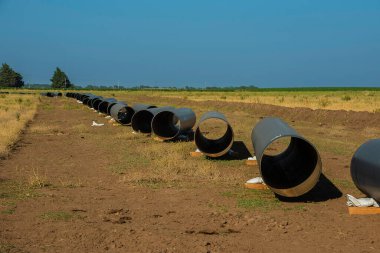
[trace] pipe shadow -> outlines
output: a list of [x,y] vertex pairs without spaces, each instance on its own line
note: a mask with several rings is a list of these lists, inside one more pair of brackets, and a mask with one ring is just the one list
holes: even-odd
[[181,132],[176,138],[168,140],[164,140],[164,142],[190,142],[194,140],[194,133],[191,129],[191,131],[185,132]]
[[326,176],[322,173],[318,182],[314,188],[310,191],[307,193],[303,195],[298,197],[292,198],[281,196],[276,194],[276,196],[280,201],[287,202],[323,202],[332,199],[336,199],[342,197],[342,193]]
[[252,156],[250,152],[247,147],[243,141],[234,141],[234,142],[229,152],[224,155],[220,157],[207,157],[207,159],[214,160],[245,160]]

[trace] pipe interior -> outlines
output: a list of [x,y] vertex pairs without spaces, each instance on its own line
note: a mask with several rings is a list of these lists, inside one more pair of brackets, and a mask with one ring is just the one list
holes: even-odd
[[103,100],[99,99],[98,99],[96,100],[95,100],[92,106],[92,107],[98,111],[99,111],[99,106],[101,102],[102,104]]
[[146,110],[144,110],[137,112],[134,116],[132,122],[132,129],[133,127],[134,131],[144,133],[151,133],[152,129],[151,128],[151,123],[153,118],[153,114],[150,112]]
[[99,104],[99,111],[102,113],[107,113],[107,109],[109,105],[109,102],[105,101],[103,101],[103,102]]
[[134,113],[134,111],[131,107],[127,106],[121,108],[118,113],[117,118],[118,116],[118,122],[124,125],[127,125],[131,123],[131,120]]
[[153,132],[157,135],[164,138],[172,138],[176,137],[179,133],[180,129],[180,123],[178,119],[173,112],[168,111],[164,111],[159,113],[154,117],[152,124],[152,126]]
[[[204,120],[197,128],[195,134],[195,141],[198,148],[200,151],[211,154],[215,153],[219,153],[226,150],[230,145],[233,140],[233,131],[230,125],[223,120],[214,118],[212,118],[213,123],[214,126],[209,128],[201,127],[204,123],[206,126],[208,120]],[[210,134],[213,130],[213,128],[218,129],[218,133],[222,128],[225,131],[218,134],[219,135]]]
[[[290,143],[287,147],[276,154],[268,154],[266,151],[271,148],[272,143],[267,146],[261,159],[261,174],[266,184],[274,188],[281,189],[286,189],[294,187],[305,181],[313,172],[316,168],[318,161],[318,154],[315,148],[309,143],[301,138],[291,137]],[[281,137],[285,139],[290,137]]]

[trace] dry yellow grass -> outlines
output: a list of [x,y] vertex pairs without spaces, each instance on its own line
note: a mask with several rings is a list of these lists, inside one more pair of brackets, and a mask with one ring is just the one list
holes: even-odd
[[34,94],[28,95],[22,94],[0,94],[0,156],[4,156],[9,152],[11,145],[17,141],[21,132],[29,121],[32,120],[36,112],[39,101],[39,97]]
[[157,99],[162,97],[171,98],[179,98],[194,101],[221,101],[264,104],[276,105],[293,108],[300,107],[315,109],[358,111],[376,112],[380,112],[380,90],[343,90],[333,91],[335,90],[315,91],[305,90],[301,91],[297,90],[269,91],[262,90],[258,91],[201,91],[197,90],[191,91],[177,91],[169,90],[161,91],[157,90],[111,91],[84,91],[107,97],[116,97],[121,100],[130,101],[131,97],[140,96],[138,95],[153,97]]
[[304,107],[314,109],[343,110],[361,111],[376,112],[380,112],[380,91],[269,91],[265,92],[245,91],[223,92],[216,91],[210,92],[189,91],[179,92],[152,92],[152,96],[171,97],[184,98],[195,101],[202,101],[213,100],[237,102],[250,103],[268,104],[289,107],[293,108],[298,107]]

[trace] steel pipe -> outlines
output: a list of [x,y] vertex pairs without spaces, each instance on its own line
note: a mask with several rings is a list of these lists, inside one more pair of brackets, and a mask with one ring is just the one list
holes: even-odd
[[351,161],[351,176],[354,183],[360,191],[380,202],[380,139],[373,139],[361,145],[354,154],[354,155]]
[[157,108],[153,108],[141,110],[135,113],[132,118],[132,127],[135,132],[146,133],[151,133],[152,131],[152,121],[155,115],[162,111],[173,109],[175,109],[172,107],[161,107]]
[[[229,123],[224,115],[218,112],[213,111],[205,113],[201,118],[195,130],[194,136],[194,140],[197,147],[201,152],[210,157],[219,157],[225,155],[231,148],[233,144],[234,140],[234,135],[233,130]],[[227,126],[224,134],[220,137],[216,139],[207,138],[204,133],[201,129],[201,125],[210,120],[215,120],[220,123]]]
[[[291,127],[279,118],[268,117],[260,121],[254,128],[251,135],[253,146],[263,180],[274,193],[286,197],[298,197],[310,191],[317,183],[322,171],[322,165],[319,153],[315,147],[310,142],[300,135]],[[290,138],[290,143],[283,152],[273,155],[267,153],[268,149],[274,142],[284,138]]]
[[110,108],[111,115],[116,121],[123,125],[130,125],[133,117],[136,111],[142,110],[150,108],[155,108],[155,106],[151,105],[137,104],[132,107],[131,107],[126,104],[123,104],[120,103],[113,105],[111,109]]
[[118,101],[117,100],[113,98],[106,98],[108,99],[104,99],[99,103],[97,108],[94,108],[101,113],[105,114],[107,113],[107,109],[110,103],[114,103]]
[[196,121],[196,115],[191,109],[187,108],[181,108],[175,109],[170,109],[158,112],[152,119],[151,127],[154,134],[159,138],[163,140],[172,140],[179,136],[182,133],[190,131],[194,125]]
[[94,98],[91,104],[91,107],[97,111],[98,111],[98,107],[101,102],[102,102],[104,98],[103,97],[99,97],[95,99]]

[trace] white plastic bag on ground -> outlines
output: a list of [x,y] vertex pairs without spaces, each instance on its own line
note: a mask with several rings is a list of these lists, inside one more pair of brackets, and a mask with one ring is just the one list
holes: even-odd
[[102,123],[97,123],[94,121],[93,121],[91,126],[104,126],[104,124]]
[[356,198],[351,195],[347,194],[347,206],[356,207],[371,207],[371,206],[375,207],[379,207],[379,204],[372,198]]
[[257,177],[253,178],[247,181],[246,183],[249,184],[265,184],[262,178],[263,177]]

